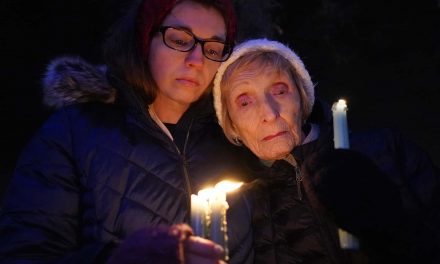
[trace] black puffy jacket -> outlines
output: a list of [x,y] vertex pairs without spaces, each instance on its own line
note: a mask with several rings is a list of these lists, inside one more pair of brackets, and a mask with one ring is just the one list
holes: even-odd
[[[188,221],[190,195],[206,185],[227,177],[241,178],[238,162],[234,155],[234,147],[228,143],[216,121],[209,96],[192,105],[175,126],[174,136],[181,144],[173,142],[144,111],[126,106],[130,105],[130,96],[124,96],[124,89],[119,85],[118,102],[110,104],[96,102],[72,105],[58,110],[43,126],[33,138],[20,158],[6,195],[0,219],[0,258],[2,263],[43,263],[54,262],[77,263],[98,263],[105,260],[112,248],[133,232],[146,226],[170,225]],[[249,210],[241,200],[231,205],[242,207],[228,219],[241,229],[230,228],[229,239],[231,263],[244,263],[252,261]]]

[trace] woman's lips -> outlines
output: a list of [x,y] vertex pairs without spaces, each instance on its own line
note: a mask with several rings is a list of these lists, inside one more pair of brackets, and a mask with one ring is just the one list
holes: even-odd
[[196,87],[194,86],[199,86],[199,84],[197,80],[190,78],[180,78],[175,80],[178,80],[176,81],[183,85],[187,86]]
[[281,131],[281,132],[271,135],[267,136],[263,138],[263,141],[268,141],[280,136],[284,135],[284,134],[288,132],[284,131]]

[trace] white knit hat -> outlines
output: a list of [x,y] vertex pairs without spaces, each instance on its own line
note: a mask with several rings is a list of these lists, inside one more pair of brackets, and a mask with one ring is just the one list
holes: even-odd
[[[246,41],[236,46],[232,54],[229,59],[222,63],[218,70],[214,80],[213,94],[214,98],[214,105],[219,124],[223,127],[223,123],[224,119],[222,109],[221,90],[220,85],[226,69],[238,59],[248,53],[258,51],[268,51],[278,53],[291,63],[297,74],[307,97],[307,102],[311,111],[315,100],[314,91],[314,87],[309,74],[302,61],[294,51],[286,46],[279,42],[265,39],[255,39]],[[310,115],[310,112],[305,115]]]

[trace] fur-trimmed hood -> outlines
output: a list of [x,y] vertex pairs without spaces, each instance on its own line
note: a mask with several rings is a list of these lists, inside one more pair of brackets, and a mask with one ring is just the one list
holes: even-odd
[[[93,65],[78,57],[61,57],[52,61],[49,65],[42,82],[43,88],[43,104],[51,108],[56,109],[66,106],[81,103],[92,102],[113,103],[118,105],[126,111],[138,122],[143,126],[147,124],[155,126],[157,124],[163,129],[163,124],[157,119],[152,114],[147,105],[143,100],[142,95],[131,89],[129,85],[109,71],[106,66],[101,66]],[[215,113],[213,108],[212,97],[210,94],[206,94],[197,101],[193,103],[189,109],[185,112],[178,122],[180,127],[185,127],[192,123],[192,119],[198,119],[201,123],[208,122],[215,118]]]
[[93,65],[79,57],[65,56],[53,60],[49,65],[42,81],[43,89],[43,101],[45,105],[52,108],[56,108],[77,103],[96,101],[111,103],[115,101],[116,91],[109,83],[106,77],[106,67]]

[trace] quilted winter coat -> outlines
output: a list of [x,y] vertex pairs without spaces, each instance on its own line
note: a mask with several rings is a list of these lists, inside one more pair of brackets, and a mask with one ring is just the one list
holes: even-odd
[[[146,111],[137,109],[123,84],[114,82],[112,86],[117,88],[115,103],[90,102],[63,107],[51,116],[29,143],[18,162],[5,199],[0,218],[0,263],[99,263],[104,261],[114,247],[130,234],[146,226],[170,225],[178,223],[188,222],[190,195],[208,184],[229,177],[241,178],[245,176],[241,173],[232,145],[228,143],[216,121],[209,97],[204,98],[190,108],[173,128],[174,141],[169,138]],[[229,229],[229,242],[231,263],[245,263],[251,261],[250,222],[249,211],[244,200],[238,199],[231,207],[231,215],[227,218],[232,224]],[[77,95],[78,89],[75,85],[99,83],[99,77],[89,81],[89,77],[99,76],[99,72],[88,72],[89,65],[71,59],[66,61],[61,60],[54,66],[55,74],[49,78],[62,78],[57,88],[64,90],[72,89],[71,96],[84,100],[83,95]],[[61,98],[66,102],[72,98]]]

